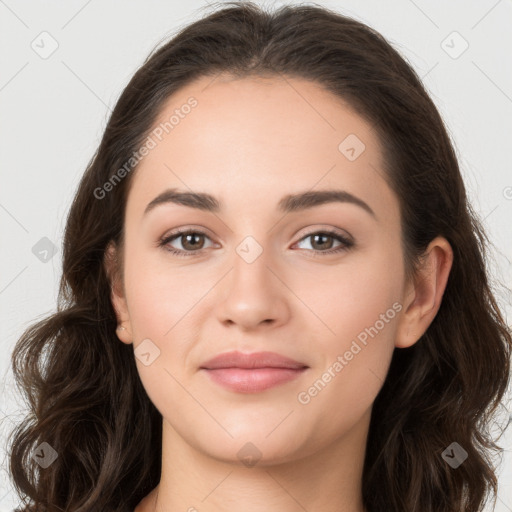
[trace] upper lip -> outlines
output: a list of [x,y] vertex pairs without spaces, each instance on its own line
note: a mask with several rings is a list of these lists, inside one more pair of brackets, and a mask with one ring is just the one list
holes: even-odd
[[248,369],[263,368],[284,368],[299,369],[308,367],[305,364],[292,359],[273,352],[266,352],[244,353],[237,351],[233,351],[220,354],[202,364],[200,368],[207,369],[232,368],[244,368]]

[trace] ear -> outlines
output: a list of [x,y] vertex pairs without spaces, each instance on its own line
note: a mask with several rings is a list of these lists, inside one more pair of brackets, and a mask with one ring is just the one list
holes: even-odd
[[442,237],[436,237],[428,246],[424,255],[424,263],[415,278],[413,283],[406,283],[403,298],[403,312],[398,325],[395,346],[401,348],[407,348],[417,342],[426,331],[438,312],[447,283],[453,260],[453,251],[448,241]]
[[118,325],[116,330],[116,334],[121,341],[127,344],[133,343],[132,331],[129,313],[126,300],[121,272],[119,249],[114,242],[110,242],[104,254],[104,265],[111,289],[111,293],[110,298],[115,311]]

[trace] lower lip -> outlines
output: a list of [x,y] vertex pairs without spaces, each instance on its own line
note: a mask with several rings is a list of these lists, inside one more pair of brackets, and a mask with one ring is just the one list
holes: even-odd
[[218,369],[204,369],[213,381],[233,391],[244,393],[256,393],[279,385],[292,380],[301,375],[307,368],[296,369],[284,368],[260,368],[254,369],[232,368],[220,368]]

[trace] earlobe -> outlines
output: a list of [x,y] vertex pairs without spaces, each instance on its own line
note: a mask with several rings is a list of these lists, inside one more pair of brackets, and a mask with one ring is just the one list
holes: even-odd
[[439,311],[453,261],[453,251],[448,241],[442,237],[437,237],[429,244],[424,256],[424,262],[415,279],[413,284],[409,284],[404,294],[404,312],[399,322],[395,344],[399,348],[407,348],[416,343],[427,330]]
[[130,331],[125,327],[120,325],[118,325],[116,330],[116,334],[119,340],[126,344],[130,344],[134,342],[133,341]]

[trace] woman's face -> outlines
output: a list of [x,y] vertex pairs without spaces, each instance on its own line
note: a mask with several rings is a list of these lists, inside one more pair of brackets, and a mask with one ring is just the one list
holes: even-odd
[[[168,101],[159,118],[133,180],[126,205],[123,291],[113,299],[125,332],[122,338],[126,343],[133,342],[140,377],[148,395],[175,433],[191,446],[218,459],[234,461],[251,454],[260,464],[294,460],[333,446],[353,432],[367,427],[373,401],[383,384],[395,344],[403,303],[407,298],[402,254],[399,203],[383,178],[383,163],[379,142],[372,127],[339,100],[313,82],[291,78],[283,79],[205,77],[180,90]],[[233,351],[245,353],[273,352],[301,363],[306,369],[214,370],[201,368],[214,356]],[[163,198],[147,208],[155,199],[171,190],[176,194],[207,194],[215,200],[196,200],[183,204]],[[169,240],[177,229],[195,232]],[[328,201],[319,200],[323,191],[336,191]]]

